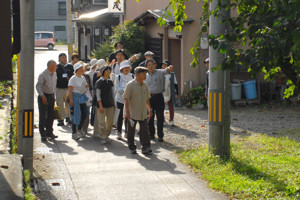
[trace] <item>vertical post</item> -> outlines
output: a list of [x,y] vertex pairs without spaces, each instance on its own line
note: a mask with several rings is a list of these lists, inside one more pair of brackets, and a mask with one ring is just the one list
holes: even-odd
[[[229,93],[230,91],[228,86],[229,76],[229,72],[226,72],[220,68],[219,70],[213,72],[212,68],[217,67],[222,64],[223,58],[224,60],[224,55],[218,52],[218,49],[214,49],[211,47],[209,47],[209,55],[210,59],[209,68],[209,129],[209,148],[211,152],[215,155],[219,155],[224,158],[229,157],[230,151],[230,110],[228,102]],[[226,32],[226,24],[220,22],[224,17],[221,15],[217,17],[211,15],[209,20],[210,22],[209,30],[209,34],[218,35]],[[214,10],[217,6],[219,0],[213,0],[210,5],[210,10]],[[220,10],[221,14],[228,15],[230,13],[224,10]],[[222,4],[230,3],[230,0],[223,0]]]
[[33,114],[25,114],[27,110],[33,113],[33,108],[34,103],[33,99],[34,95],[34,9],[34,0],[22,0],[20,3],[21,29],[21,43],[22,49],[20,53],[20,57],[19,78],[19,82],[22,83],[22,90],[19,90],[19,106],[18,137],[18,153],[23,154],[24,164],[24,169],[29,169],[32,174],[33,162],[33,130],[32,126],[33,122]]
[[123,14],[122,12],[119,16],[119,24],[123,25],[123,21],[124,23],[123,18]]
[[73,53],[73,38],[72,23],[71,6],[71,0],[67,0],[66,3],[67,3],[66,7],[67,13],[67,36],[68,52],[68,57],[69,61],[70,61],[72,53]]

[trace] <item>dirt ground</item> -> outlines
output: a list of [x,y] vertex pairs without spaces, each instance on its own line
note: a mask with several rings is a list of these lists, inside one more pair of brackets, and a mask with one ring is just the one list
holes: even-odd
[[[231,140],[240,135],[241,135],[262,133],[277,137],[284,136],[288,136],[300,142],[300,104],[287,106],[283,106],[280,104],[269,104],[265,105],[244,107],[235,107],[231,108]],[[201,110],[182,108],[177,108],[175,111],[175,115],[174,119],[175,125],[174,127],[168,125],[164,127],[165,139],[165,146],[170,148],[181,149],[187,149],[199,146],[199,145],[207,143],[208,139],[208,114],[207,109]],[[169,117],[165,112],[165,117],[168,122]]]

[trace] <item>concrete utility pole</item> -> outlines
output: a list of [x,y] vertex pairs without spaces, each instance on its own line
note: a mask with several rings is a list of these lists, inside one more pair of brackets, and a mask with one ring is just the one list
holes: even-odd
[[[224,58],[224,54],[219,53],[217,49],[216,50],[209,46],[209,55],[210,59],[209,66],[209,114],[209,148],[211,152],[215,155],[219,155],[224,158],[229,157],[230,155],[230,91],[229,87],[230,83],[230,72],[227,70],[225,71],[220,68],[218,71],[213,72],[211,69],[220,65],[221,65]],[[209,34],[216,35],[226,33],[227,29],[226,24],[222,23],[218,23],[224,18],[221,15],[217,18],[211,15],[209,20],[210,24],[209,29]],[[210,10],[214,10],[217,6],[218,0],[213,0],[210,4]],[[229,16],[229,11],[221,10],[220,12],[225,15]],[[230,3],[230,0],[223,0],[222,3],[226,4]]]
[[21,48],[20,56],[19,81],[22,85],[20,90],[18,91],[19,95],[19,110],[18,133],[18,153],[23,154],[24,162],[24,169],[29,169],[32,174],[33,162],[33,138],[34,126],[33,128],[34,120],[34,112],[33,108],[34,102],[33,98],[34,96],[34,9],[34,0],[21,0],[20,3],[21,32]]
[[71,0],[67,0],[67,6],[66,4],[67,10],[67,36],[68,52],[68,58],[70,62],[71,60],[71,56],[73,52],[73,38],[72,23],[71,6]]

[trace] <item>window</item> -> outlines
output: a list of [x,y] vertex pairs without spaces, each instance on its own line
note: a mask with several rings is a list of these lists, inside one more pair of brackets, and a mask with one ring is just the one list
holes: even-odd
[[52,34],[50,33],[42,33],[42,37],[41,38],[43,39],[52,38]]
[[58,14],[61,15],[66,15],[66,2],[58,2]]
[[40,34],[39,33],[35,33],[35,39],[39,39],[40,38]]
[[108,0],[93,0],[93,4],[107,4]]
[[54,27],[55,31],[66,31],[66,27],[64,26],[56,26]]

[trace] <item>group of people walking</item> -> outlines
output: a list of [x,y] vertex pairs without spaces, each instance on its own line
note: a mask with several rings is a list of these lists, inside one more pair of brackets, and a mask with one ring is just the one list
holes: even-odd
[[[72,62],[68,65],[66,53],[59,54],[58,64],[53,60],[48,61],[47,65],[47,69],[40,74],[36,85],[36,89],[38,93],[39,119],[39,129],[42,141],[46,142],[48,137],[53,139],[58,137],[53,132],[54,110],[55,101],[61,112],[61,120],[58,120],[57,126],[72,125],[72,139],[78,140],[87,134],[89,124],[93,125],[93,138],[100,138],[101,145],[112,142],[110,136],[114,123],[114,118],[117,118],[117,139],[120,140],[124,136],[127,140],[129,148],[132,154],[136,154],[136,146],[134,140],[136,123],[139,123],[140,128],[139,133],[143,154],[151,154],[150,139],[155,139],[155,134],[157,131],[158,141],[163,142],[164,134],[163,130],[164,122],[164,113],[165,103],[168,103],[170,114],[170,125],[174,125],[173,121],[174,115],[174,104],[178,94],[178,88],[176,78],[173,72],[173,67],[166,59],[162,64],[162,69],[156,69],[157,63],[153,58],[154,54],[148,50],[145,54],[146,60],[133,70],[130,64],[139,58],[140,54],[136,54],[129,58],[122,48],[122,44],[118,41],[115,46],[116,51],[109,56],[108,64],[104,59],[92,59],[89,64],[79,61],[79,54],[73,54],[71,58]],[[122,134],[123,121],[125,121],[125,135]],[[154,122],[155,115],[157,119],[157,129],[155,129]],[[86,70],[90,67],[89,71]]]

